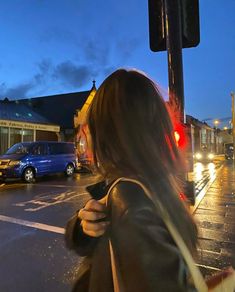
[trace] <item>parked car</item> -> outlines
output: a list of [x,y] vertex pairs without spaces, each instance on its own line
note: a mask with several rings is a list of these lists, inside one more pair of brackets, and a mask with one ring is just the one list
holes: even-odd
[[4,155],[0,156],[0,179],[15,178],[22,178],[25,182],[30,183],[34,181],[36,177],[56,173],[64,173],[68,176],[73,176],[76,165],[76,159],[75,148],[74,143],[58,142],[46,142],[32,142],[18,143],[12,146]]
[[212,162],[214,160],[215,156],[215,154],[211,151],[206,150],[203,150],[196,152],[194,156],[194,158],[196,161],[205,162]]
[[233,159],[234,152],[234,148],[233,143],[226,143],[224,146],[225,159],[226,158],[228,160]]

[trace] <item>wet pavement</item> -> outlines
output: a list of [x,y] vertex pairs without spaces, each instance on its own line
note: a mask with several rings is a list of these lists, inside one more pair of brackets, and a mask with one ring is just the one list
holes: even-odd
[[235,168],[232,162],[225,162],[224,165],[217,174],[216,178],[207,191],[197,208],[194,212],[194,216],[199,226],[199,245],[200,243],[198,263],[204,275],[209,275],[219,270],[231,265],[235,268]]

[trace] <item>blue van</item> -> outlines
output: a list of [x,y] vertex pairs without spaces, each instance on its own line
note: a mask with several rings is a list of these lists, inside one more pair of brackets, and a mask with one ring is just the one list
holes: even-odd
[[4,155],[0,156],[0,179],[15,178],[22,178],[25,182],[30,183],[34,181],[36,177],[49,174],[58,173],[64,173],[68,176],[72,176],[76,167],[76,156],[74,143],[60,142],[46,142],[28,142],[18,143],[12,146]]

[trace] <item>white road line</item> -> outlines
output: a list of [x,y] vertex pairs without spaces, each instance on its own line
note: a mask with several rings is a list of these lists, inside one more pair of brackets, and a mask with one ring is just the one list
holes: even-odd
[[65,233],[65,229],[60,227],[49,225],[41,223],[24,220],[15,218],[2,215],[0,215],[0,221],[8,222],[11,223],[25,226],[38,229],[43,230],[60,234],[64,234]]
[[208,269],[215,271],[221,271],[221,269],[214,267],[203,265],[199,264],[195,264],[199,267],[200,267]]
[[[78,185],[80,186],[74,185],[75,186],[71,185],[55,185],[51,184],[45,185],[47,184],[43,184],[37,183],[39,184],[34,184],[34,186],[39,187],[49,187],[64,188],[69,188],[67,187],[71,188],[75,188],[79,190],[79,189],[84,188],[88,185],[87,184],[83,185]],[[27,185],[26,183],[25,185]]]
[[[28,211],[33,212],[55,205],[64,203],[74,199],[74,198],[83,196],[87,196],[89,194],[86,192],[77,194],[74,192],[67,192],[63,193],[59,193],[56,197],[51,197],[51,195],[49,195],[38,197],[35,199],[29,201],[21,202],[13,204],[13,205],[21,207],[24,207],[29,204],[33,204],[34,205],[33,207],[24,209],[24,211]],[[70,195],[72,194],[76,194],[73,196],[67,197],[65,196]],[[46,201],[49,197],[50,201],[48,202]]]

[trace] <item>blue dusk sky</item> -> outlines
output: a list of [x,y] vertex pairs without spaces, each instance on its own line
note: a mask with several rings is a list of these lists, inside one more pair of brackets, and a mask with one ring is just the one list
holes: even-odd
[[[104,78],[114,70],[121,67],[133,67],[144,71],[159,84],[165,94],[167,93],[168,83],[167,58],[166,52],[154,53],[149,50],[148,17],[148,0],[10,0],[6,1],[2,0],[0,4],[0,17],[1,21],[0,32],[0,99],[7,97],[11,99],[16,99],[88,90],[92,87],[92,80],[96,79],[96,86],[100,85]],[[222,118],[231,116],[231,99],[230,92],[235,90],[235,0],[200,0],[200,19],[201,41],[198,47],[183,50],[185,96],[185,112],[199,119],[216,118]]]

